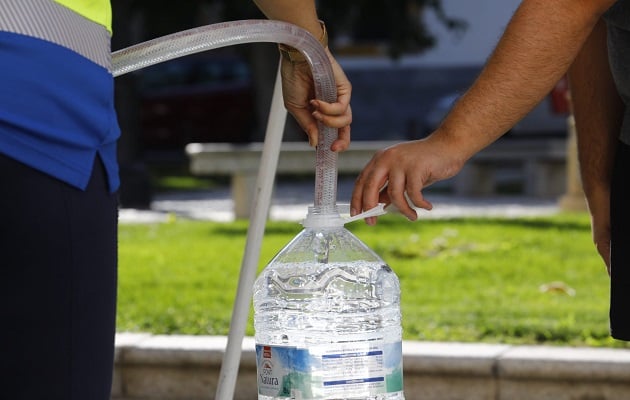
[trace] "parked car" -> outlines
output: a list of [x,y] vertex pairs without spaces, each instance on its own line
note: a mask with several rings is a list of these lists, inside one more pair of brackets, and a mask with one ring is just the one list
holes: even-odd
[[252,79],[248,64],[244,60],[232,55],[211,55],[201,54],[180,58],[146,68],[139,73],[139,85],[141,105],[141,130],[140,145],[145,150],[182,150],[188,142],[225,142],[240,143],[249,141],[256,121],[254,103],[254,93]]
[[[565,136],[567,132],[567,118],[569,114],[568,84],[565,77],[557,83],[552,91],[529,113],[510,130],[507,135],[511,137],[538,136],[544,135],[551,136]],[[436,101],[426,114],[424,123],[425,129],[425,135],[427,135],[437,128],[459,97],[460,93],[450,93],[437,99]]]

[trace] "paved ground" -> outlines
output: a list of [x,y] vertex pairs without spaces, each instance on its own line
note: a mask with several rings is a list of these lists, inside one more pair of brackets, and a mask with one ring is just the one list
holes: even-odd
[[[183,218],[219,221],[230,221],[234,219],[229,187],[212,190],[171,194],[160,194],[155,196],[150,210],[121,209],[120,214],[121,223],[166,221],[171,213]],[[538,199],[515,196],[507,196],[487,198],[461,198],[442,194],[427,192],[426,196],[433,202],[435,208],[430,212],[420,210],[421,218],[443,218],[459,216],[505,216],[510,217],[544,215],[552,214],[558,211],[557,201],[553,199]],[[307,180],[296,182],[281,181],[276,186],[269,217],[274,220],[284,220],[299,221],[305,217],[308,206],[313,204],[314,184]],[[338,204],[349,203],[353,183],[352,179],[340,179],[338,186]]]

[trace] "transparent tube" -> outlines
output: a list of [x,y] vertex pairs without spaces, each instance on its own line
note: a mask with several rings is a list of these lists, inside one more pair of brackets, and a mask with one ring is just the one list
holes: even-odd
[[[334,102],[338,98],[331,65],[322,45],[307,31],[294,25],[278,21],[264,20],[243,20],[214,24],[188,30],[169,35],[138,44],[113,53],[112,58],[112,72],[115,77],[159,63],[184,56],[209,50],[239,44],[258,42],[268,42],[281,43],[295,48],[303,54],[310,66],[314,81],[315,95],[317,99],[327,102]],[[336,213],[337,177],[337,154],[329,149],[337,136],[337,130],[318,123],[319,133],[318,145],[316,149],[315,176],[315,194],[314,205],[324,213]]]

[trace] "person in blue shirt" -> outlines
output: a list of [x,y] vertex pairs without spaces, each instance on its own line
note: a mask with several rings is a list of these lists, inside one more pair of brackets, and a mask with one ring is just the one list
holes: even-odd
[[[111,67],[111,8],[108,0],[1,0],[0,5],[0,194],[0,209],[3,213],[0,234],[0,390],[3,398],[33,400],[109,400],[112,380],[115,324],[117,264],[117,192],[119,184],[116,148],[120,133],[114,107]],[[317,118],[340,129],[340,137],[333,145],[336,152],[348,147],[351,116],[349,104],[351,87],[341,69],[331,56],[339,92],[338,102],[330,104],[312,100],[312,83],[308,64],[284,57],[283,68],[287,106],[314,144]],[[257,4],[269,17],[296,23],[321,38],[323,25],[318,21],[313,0],[263,0]]]
[[[505,133],[549,93],[553,86],[563,75],[568,73],[577,133],[581,177],[592,221],[593,241],[611,276],[611,335],[616,339],[630,340],[630,248],[626,240],[630,236],[629,189],[626,181],[630,163],[630,0],[524,0],[518,8],[479,77],[455,105],[438,128],[425,139],[406,142],[378,152],[359,175],[352,195],[351,206],[354,215],[381,202],[394,205],[410,220],[417,220],[416,208],[431,210],[432,206],[421,190],[435,182],[454,176],[469,158]],[[373,225],[377,219],[371,218],[366,221]]]

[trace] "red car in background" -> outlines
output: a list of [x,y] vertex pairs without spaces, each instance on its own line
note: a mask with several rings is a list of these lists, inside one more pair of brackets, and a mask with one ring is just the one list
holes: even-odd
[[249,66],[243,59],[232,55],[213,55],[200,54],[173,60],[143,69],[139,74],[139,88],[141,104],[140,116],[141,122],[140,146],[144,151],[161,150],[183,150],[187,143],[196,142],[222,142],[241,143],[250,141],[256,121],[255,114],[253,85]]

